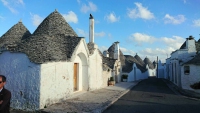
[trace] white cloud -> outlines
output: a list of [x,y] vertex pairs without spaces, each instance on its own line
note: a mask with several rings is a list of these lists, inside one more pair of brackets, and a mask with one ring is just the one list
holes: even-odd
[[183,43],[184,43],[185,39],[179,36],[172,36],[172,38],[164,37],[160,38],[161,43],[165,44],[166,46],[171,48],[171,51],[173,48],[173,51],[180,48]]
[[23,5],[25,5],[23,1],[24,0],[16,0],[17,3]]
[[145,34],[139,33],[135,33],[133,34],[129,37],[129,40],[135,43],[138,43],[135,45],[142,45],[142,43],[152,43],[157,39],[152,36],[147,35]]
[[30,13],[31,17],[31,18],[33,25],[37,27],[43,20],[45,18],[40,17],[39,15]]
[[170,53],[175,50],[171,49],[173,48],[168,47],[166,48],[144,48],[144,49],[139,51],[138,53],[141,55],[139,56],[143,58],[148,57],[152,62],[157,60],[157,55],[158,57],[158,59],[162,61],[163,62],[165,62],[166,58],[170,57]]
[[77,27],[78,35],[78,36],[85,37],[89,37],[89,34],[83,30],[78,28]]
[[103,32],[95,33],[96,38],[97,37],[104,37],[105,36],[105,32],[101,31]]
[[66,21],[69,22],[78,23],[78,19],[76,14],[72,11],[69,11],[68,14],[62,14]]
[[187,19],[183,16],[185,15],[181,15],[173,16],[175,17],[168,15],[170,14],[166,14],[164,18],[164,23],[167,24],[171,24],[169,23],[174,24],[180,24],[182,23]]
[[12,3],[5,0],[1,0],[4,6],[8,8],[12,13],[17,14],[19,12],[11,6]]
[[128,9],[128,17],[130,17],[132,19],[138,18],[147,19],[147,20],[155,18],[153,13],[148,10],[148,8],[144,7],[143,7],[141,3],[136,2],[136,4],[135,2],[136,8],[134,9]]
[[94,12],[97,10],[97,6],[91,2],[88,2],[88,5],[84,4],[83,4],[81,8],[81,12],[86,13],[89,11]]
[[132,50],[121,47],[120,48],[120,49],[124,55],[132,55],[132,56],[136,53]]
[[194,20],[193,23],[194,26],[199,27],[200,27],[200,19],[196,20]]
[[110,14],[105,16],[105,18],[108,22],[112,23],[116,22],[120,20],[120,17],[118,17],[114,14],[116,13],[110,13]]
[[17,12],[16,7],[20,6],[18,5],[22,6],[20,5],[24,6],[25,5],[23,1],[24,0],[1,0],[1,1],[5,7],[7,7],[12,13],[17,14],[18,14],[18,10]]
[[80,4],[82,2],[79,0],[77,0],[78,4]]

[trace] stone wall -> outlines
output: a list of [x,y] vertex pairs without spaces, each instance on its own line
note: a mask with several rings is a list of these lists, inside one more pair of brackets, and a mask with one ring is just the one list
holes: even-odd
[[184,72],[184,67],[185,65],[181,67],[181,73],[182,77],[181,75],[182,87],[184,89],[193,90],[195,90],[191,88],[190,85],[191,85],[197,82],[200,82],[200,66],[196,65],[188,65],[190,68],[190,72],[187,76]]
[[89,58],[89,73],[88,71],[89,77],[89,90],[93,90],[98,89],[102,87],[103,87],[103,80],[102,71],[103,73],[102,64],[103,66],[102,61],[102,56],[100,55],[98,50],[96,48],[94,52]]
[[51,62],[53,63],[49,63],[43,64],[41,66],[41,86],[39,96],[40,94],[40,109],[41,109],[52,104],[60,101],[65,99],[70,96],[73,92],[73,62]]
[[31,63],[26,55],[22,53],[11,53],[7,51],[0,54],[0,74],[5,75],[7,78],[7,82],[5,86],[8,90],[10,90],[12,95],[11,102],[11,107],[18,109],[22,109],[29,110],[37,109],[39,108],[40,88],[40,65],[38,64]]

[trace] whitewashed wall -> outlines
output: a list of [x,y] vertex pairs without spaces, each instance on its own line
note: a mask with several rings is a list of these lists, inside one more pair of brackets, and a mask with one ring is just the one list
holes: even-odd
[[111,79],[109,78],[113,76],[112,70],[110,68],[108,72],[108,70],[102,72],[103,80],[102,88],[103,87],[109,86],[108,85],[108,80]]
[[195,90],[191,88],[190,85],[194,84],[195,83],[200,81],[200,66],[196,65],[187,65],[190,66],[190,71],[189,75],[185,75],[184,72],[184,67],[185,65],[181,67],[181,73],[182,77],[181,75],[182,84],[182,88],[184,89],[193,90]]
[[7,78],[6,88],[11,91],[12,96],[11,101],[11,107],[18,109],[24,109],[29,110],[38,109],[39,107],[39,102],[40,94],[39,96],[40,90],[40,65],[38,64],[31,63],[26,55],[22,53],[11,53],[7,51],[0,54],[0,74],[2,74],[6,76]]
[[106,84],[102,84],[104,83],[103,73],[102,64],[102,58],[97,49],[96,49],[93,54],[93,56],[92,54],[89,58],[89,73],[88,71],[89,79],[89,90],[93,90],[98,89],[104,86]]
[[40,94],[40,108],[43,108],[52,104],[58,102],[63,99],[65,99],[70,96],[73,92],[73,69],[73,62],[51,62],[53,63],[49,63],[43,64],[41,66],[41,86],[39,96]]
[[155,77],[156,75],[156,66],[155,69],[150,69],[148,65],[146,65],[148,77]]
[[[133,69],[128,75],[128,82],[135,81],[143,79],[147,79],[148,77],[148,71],[147,71],[143,73],[139,70],[141,69],[138,69],[135,63],[133,65]],[[135,70],[134,68],[135,66]]]

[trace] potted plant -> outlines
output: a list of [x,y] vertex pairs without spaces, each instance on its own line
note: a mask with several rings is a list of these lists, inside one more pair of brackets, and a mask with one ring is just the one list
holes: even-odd
[[113,76],[112,78],[111,76],[108,82],[109,85],[113,85],[114,87],[115,83]]
[[127,82],[128,75],[124,74],[122,76],[122,80],[123,82]]

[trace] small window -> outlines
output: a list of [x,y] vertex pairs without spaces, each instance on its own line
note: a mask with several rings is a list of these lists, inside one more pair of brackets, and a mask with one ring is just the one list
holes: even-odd
[[190,73],[190,67],[188,66],[184,66],[184,73],[185,75],[189,75]]

